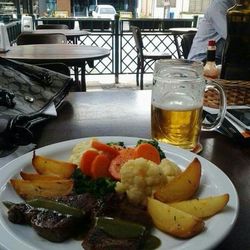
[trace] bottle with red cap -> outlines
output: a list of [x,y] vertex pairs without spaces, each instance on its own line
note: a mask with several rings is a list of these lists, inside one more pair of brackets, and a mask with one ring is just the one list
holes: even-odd
[[208,41],[207,58],[206,63],[204,67],[204,77],[209,79],[213,79],[218,78],[219,74],[219,72],[215,62],[216,49],[216,45],[215,40],[210,40]]

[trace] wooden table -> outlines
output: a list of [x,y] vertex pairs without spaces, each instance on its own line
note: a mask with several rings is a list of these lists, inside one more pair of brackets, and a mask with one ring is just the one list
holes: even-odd
[[73,42],[73,44],[77,44],[79,37],[90,34],[91,33],[85,30],[66,29],[39,29],[31,32],[31,33],[38,34],[49,34],[60,33],[64,34],[67,38],[68,40]]
[[[53,143],[76,138],[96,136],[132,136],[137,137],[150,138],[150,108],[151,92],[147,90],[141,91],[131,91],[107,91],[79,93],[70,93],[58,114],[57,118],[47,123],[37,135],[38,147],[44,146]],[[250,227],[250,150],[249,146],[240,144],[216,132],[202,132],[201,139],[204,148],[200,155],[215,164],[228,175],[236,187],[240,200],[240,208],[239,217],[232,231],[226,238],[216,249],[221,250],[244,249],[249,249],[250,243],[250,236],[249,238]]]
[[174,40],[178,56],[178,58],[181,58],[182,56],[182,50],[180,48],[181,46],[178,40],[179,38],[182,39],[182,35],[188,32],[196,32],[197,30],[197,28],[185,27],[178,27],[176,28],[171,28],[170,27],[169,32],[170,30],[174,37]]
[[[28,63],[36,64],[41,63],[48,63],[59,62],[64,63],[68,66],[73,66],[81,69],[81,83],[80,87],[81,91],[86,91],[85,70],[85,64],[86,62],[93,67],[94,60],[102,59],[109,56],[110,52],[108,49],[97,47],[72,44],[35,44],[33,45],[26,45],[12,46],[7,53],[0,53],[0,57],[22,61]],[[78,71],[77,69],[76,80],[78,82]]]
[[[58,142],[82,137],[103,136],[130,136],[146,138],[150,138],[150,111],[151,91],[147,90],[139,91],[119,90],[117,91],[111,91],[89,92],[84,93],[78,92],[69,94],[64,104],[58,112],[58,117],[48,122],[37,129],[36,139],[38,148],[39,147]],[[240,210],[238,219],[233,229],[229,234],[215,250],[244,250],[249,249],[250,243],[250,239],[249,235],[250,229],[250,163],[250,150],[249,145],[243,145],[228,138],[216,132],[202,132],[201,138],[201,142],[204,148],[200,155],[218,166],[232,181],[236,188],[239,195],[240,203]]]

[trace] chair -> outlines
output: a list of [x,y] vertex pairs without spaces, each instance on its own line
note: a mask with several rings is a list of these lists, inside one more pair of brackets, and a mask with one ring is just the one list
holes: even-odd
[[183,53],[184,60],[185,59],[187,59],[192,45],[193,40],[196,34],[196,31],[190,31],[188,32],[183,34],[182,40],[181,41],[181,45]]
[[[140,28],[139,28],[135,26],[130,26],[130,27],[132,31],[136,46],[137,54],[137,63],[136,80],[137,86],[140,86],[141,91],[143,88],[143,74],[144,76],[146,66],[151,62],[154,61],[161,59],[171,59],[171,55],[168,54],[163,52],[155,53],[148,53],[143,51],[144,49]],[[140,76],[140,82],[139,79],[139,74]]]
[[36,26],[37,31],[39,29],[69,29],[68,25],[64,24],[44,24]]
[[17,42],[16,40],[17,45],[21,45],[38,44],[58,44],[67,43],[67,37],[63,34],[59,33],[49,34],[39,34],[25,33],[21,33],[17,38]]

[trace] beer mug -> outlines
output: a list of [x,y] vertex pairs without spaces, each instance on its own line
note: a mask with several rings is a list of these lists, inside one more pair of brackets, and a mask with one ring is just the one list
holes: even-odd
[[[184,60],[158,60],[155,64],[152,93],[151,110],[151,120],[152,138],[157,140],[163,142],[196,152],[200,150],[199,138],[201,130],[214,130],[220,126],[224,118],[226,110],[226,98],[223,90],[217,83],[207,83],[203,76],[203,64],[199,62]],[[220,95],[220,103],[219,112],[217,118],[213,124],[202,124],[203,97],[206,90],[211,88],[214,88]]]

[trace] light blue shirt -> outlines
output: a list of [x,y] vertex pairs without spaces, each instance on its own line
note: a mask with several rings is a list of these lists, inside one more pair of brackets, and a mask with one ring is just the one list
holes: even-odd
[[215,0],[211,2],[211,3],[204,14],[204,18],[201,19],[199,24],[198,29],[193,41],[191,49],[188,56],[188,59],[193,60],[198,60],[202,61],[206,60],[206,56],[208,43],[209,40],[216,40],[216,61],[219,62],[221,61],[222,53],[224,45],[225,40],[227,35],[227,25],[226,14],[227,10],[235,4],[235,0]]

